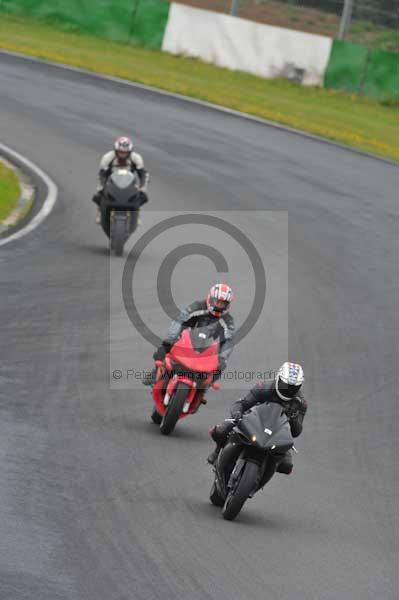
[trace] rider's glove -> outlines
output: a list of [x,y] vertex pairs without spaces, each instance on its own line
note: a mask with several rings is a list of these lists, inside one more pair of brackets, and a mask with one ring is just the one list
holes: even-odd
[[242,417],[242,413],[240,410],[234,409],[232,410],[231,411],[231,418],[234,420],[239,421]]
[[148,197],[146,193],[144,192],[142,192],[140,198],[140,207],[146,203],[148,202]]
[[219,369],[220,371],[224,371],[226,367],[227,363],[225,358],[221,357],[219,357]]
[[287,408],[285,411],[287,416],[289,420],[298,418],[299,412],[297,407],[293,407],[291,408]]
[[164,346],[161,345],[153,354],[153,358],[155,361],[158,360],[164,360],[164,359],[166,355],[166,351],[164,347]]
[[164,360],[165,357],[167,352],[169,352],[171,346],[172,345],[167,342],[163,342],[158,349],[154,352],[153,357],[154,360]]

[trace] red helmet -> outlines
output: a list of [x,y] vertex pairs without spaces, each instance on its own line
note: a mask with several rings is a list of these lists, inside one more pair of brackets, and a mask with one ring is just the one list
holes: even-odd
[[230,304],[233,298],[233,293],[231,288],[227,284],[221,283],[217,283],[210,289],[206,301],[208,310],[213,316],[220,317],[225,312],[229,309]]
[[130,155],[134,148],[133,143],[131,139],[127,137],[120,137],[115,141],[114,146],[115,154],[120,161],[126,161]]

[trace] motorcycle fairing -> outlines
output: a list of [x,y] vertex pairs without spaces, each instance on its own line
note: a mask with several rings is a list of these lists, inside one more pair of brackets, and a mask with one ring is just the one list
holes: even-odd
[[139,191],[136,183],[136,179],[133,173],[125,169],[119,169],[112,173],[106,182],[104,189],[102,205],[103,205],[107,208],[112,207],[127,210],[138,210],[142,203],[142,192]]
[[191,403],[196,393],[196,386],[194,382],[190,379],[186,377],[176,376],[169,380],[169,382],[166,389],[166,393],[170,398],[175,391],[176,387],[180,382],[191,388],[189,393],[186,399],[186,402]]
[[204,350],[199,352],[193,347],[191,333],[189,329],[185,329],[182,334],[179,340],[174,344],[169,353],[171,359],[179,363],[189,370],[196,372],[210,373],[214,371],[217,371],[219,363],[218,355],[219,351],[219,344],[218,340],[213,340],[211,344]]
[[[179,416],[182,418],[197,411],[201,404],[203,396],[202,389],[212,382],[212,375],[218,368],[219,341],[214,339],[211,334],[212,330],[209,326],[184,330],[179,340],[174,344],[165,358],[166,375],[171,374],[169,379],[162,376],[157,379],[153,387],[152,394],[155,406],[158,413],[163,416],[167,408],[164,404],[165,393],[172,396],[176,387],[180,381],[191,388],[185,403],[186,410]],[[177,367],[181,365],[186,372],[181,372]],[[200,347],[198,351],[193,345],[193,339],[195,346]],[[156,364],[158,369],[162,363]],[[203,378],[202,374],[208,375]],[[195,340],[199,340],[198,345]]]
[[248,440],[248,441],[265,450],[289,449],[294,445],[289,422],[280,405],[276,403],[266,403],[254,406],[249,412],[244,414],[240,422],[235,428],[237,432],[241,432]]
[[244,467],[249,461],[258,466],[258,476],[253,489],[249,495],[250,498],[271,479],[275,473],[279,454],[292,447],[294,443],[291,433],[289,422],[280,405],[273,403],[265,403],[254,407],[246,413],[234,428],[228,442],[219,455],[215,469],[215,482],[218,492],[224,500],[234,486]]

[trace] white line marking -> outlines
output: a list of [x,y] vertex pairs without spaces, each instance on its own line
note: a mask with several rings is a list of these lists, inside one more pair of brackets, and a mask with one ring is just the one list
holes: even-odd
[[27,225],[13,234],[3,239],[0,239],[0,247],[12,241],[14,241],[24,236],[32,231],[37,227],[45,220],[52,210],[56,201],[58,193],[58,188],[51,178],[40,168],[28,159],[4,144],[0,143],[0,151],[3,151],[7,155],[14,158],[36,174],[39,178],[43,180],[48,190],[47,196],[40,210]]

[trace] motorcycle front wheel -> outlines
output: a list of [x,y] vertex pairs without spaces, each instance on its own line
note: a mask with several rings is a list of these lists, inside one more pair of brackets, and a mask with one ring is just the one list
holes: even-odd
[[160,430],[163,435],[169,435],[173,430],[181,414],[187,397],[191,388],[183,383],[178,383],[174,394],[170,400],[165,415],[164,415],[160,425]]
[[223,518],[227,520],[234,520],[241,510],[245,502],[248,498],[250,494],[254,491],[258,477],[259,472],[259,468],[257,464],[250,462],[246,462],[242,470],[238,480],[228,494],[222,511]]
[[123,251],[126,238],[126,224],[124,220],[119,219],[113,224],[112,231],[112,238],[111,247],[113,247],[115,251],[115,255],[119,257],[123,255]]

